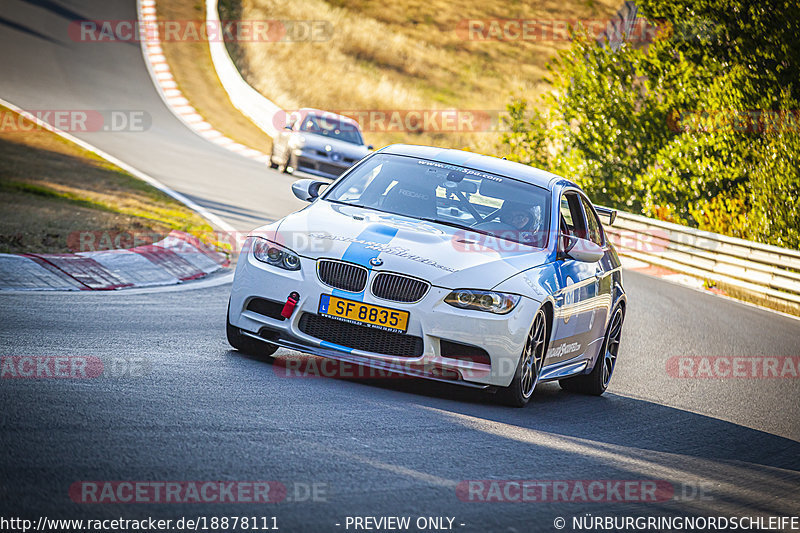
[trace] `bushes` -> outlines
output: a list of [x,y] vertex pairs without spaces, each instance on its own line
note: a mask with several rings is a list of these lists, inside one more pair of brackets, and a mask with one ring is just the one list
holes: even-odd
[[[800,99],[800,53],[791,31],[773,31],[769,24],[793,18],[789,25],[799,25],[798,7],[789,2],[769,7],[741,6],[730,0],[678,1],[643,0],[642,11],[667,22],[681,20],[682,33],[670,31],[670,24],[650,45],[638,48],[625,44],[615,53],[576,32],[572,45],[551,66],[552,91],[543,102],[545,118],[528,110],[526,102],[517,100],[509,104],[509,132],[500,140],[512,159],[548,168],[578,182],[597,203],[672,220],[703,229],[781,246],[800,248],[800,175],[800,127],[786,118],[797,118]],[[702,28],[702,34],[687,33],[686,28]]]

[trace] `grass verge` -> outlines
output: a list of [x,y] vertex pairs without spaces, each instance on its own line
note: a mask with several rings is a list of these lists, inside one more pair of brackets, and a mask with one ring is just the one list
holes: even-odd
[[782,312],[788,314],[800,317],[800,305],[777,298],[758,293],[744,289],[722,282],[714,282],[715,288],[719,290],[724,294],[735,299]]
[[0,204],[4,205],[0,213],[0,253],[22,253],[26,252],[57,253],[75,251],[76,236],[81,232],[102,232],[112,237],[125,237],[119,242],[128,243],[128,236],[136,236],[141,244],[158,240],[171,230],[180,230],[204,238],[212,234],[212,228],[205,220],[178,201],[99,157],[48,131],[38,127],[0,105],[0,114],[14,114],[13,122],[21,127],[0,129]]

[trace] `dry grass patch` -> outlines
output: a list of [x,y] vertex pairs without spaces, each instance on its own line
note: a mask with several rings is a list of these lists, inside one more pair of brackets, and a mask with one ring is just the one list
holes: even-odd
[[[310,0],[302,2],[288,2],[281,0],[229,0],[223,4],[233,14],[245,20],[322,20],[331,22],[334,37],[325,42],[244,42],[229,46],[245,78],[263,94],[287,110],[307,106],[333,110],[387,110],[452,109],[504,110],[512,94],[534,100],[547,86],[544,80],[546,62],[569,43],[563,40],[495,41],[482,42],[465,40],[457,28],[466,19],[523,19],[554,20],[610,18],[620,6],[619,0],[549,0],[533,3],[486,0],[454,3],[444,0],[406,0],[390,3],[361,0]],[[494,145],[498,134],[492,132],[467,134],[454,132],[386,133],[366,131],[367,141],[379,146],[393,142],[430,143],[448,147],[481,149],[485,151]]]

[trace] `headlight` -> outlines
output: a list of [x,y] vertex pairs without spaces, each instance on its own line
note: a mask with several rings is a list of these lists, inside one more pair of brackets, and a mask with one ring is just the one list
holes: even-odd
[[260,261],[283,269],[293,271],[300,270],[300,261],[299,256],[287,248],[262,238],[254,236],[253,240],[252,251],[255,258]]
[[301,136],[293,136],[289,138],[289,143],[288,143],[291,148],[301,148],[305,145],[306,141],[305,137]]
[[505,314],[509,312],[516,306],[520,299],[519,295],[508,294],[491,291],[486,291],[466,289],[457,289],[452,292],[443,300],[450,305],[458,308],[476,310],[500,314]]

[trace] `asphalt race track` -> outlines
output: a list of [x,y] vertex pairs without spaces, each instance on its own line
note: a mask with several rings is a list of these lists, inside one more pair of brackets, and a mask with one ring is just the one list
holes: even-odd
[[[0,295],[2,356],[82,356],[139,365],[142,371],[95,379],[0,379],[1,424],[0,505],[1,517],[100,518],[274,516],[283,531],[346,531],[347,516],[454,517],[453,529],[468,531],[555,531],[554,519],[578,516],[800,516],[800,378],[678,379],[667,373],[667,360],[677,356],[800,356],[800,321],[628,271],[625,276],[629,304],[619,362],[608,393],[600,398],[571,395],[554,384],[540,385],[533,402],[522,410],[500,406],[486,393],[409,380],[362,380],[286,377],[281,368],[229,350],[223,326],[229,285],[169,292]],[[70,41],[66,28],[72,19],[136,19],[134,1],[3,0],[0,23],[0,96],[26,109],[146,109],[153,126],[143,133],[82,133],[82,138],[169,185],[244,231],[290,212],[300,205],[289,192],[291,179],[198,138],[169,113],[152,86],[137,43],[91,44]],[[69,498],[73,482],[110,481],[273,480],[287,486],[287,500],[272,504],[84,504]],[[671,496],[657,502],[606,502],[562,501],[511,503],[464,501],[456,488],[466,480],[659,480],[672,486]]]

